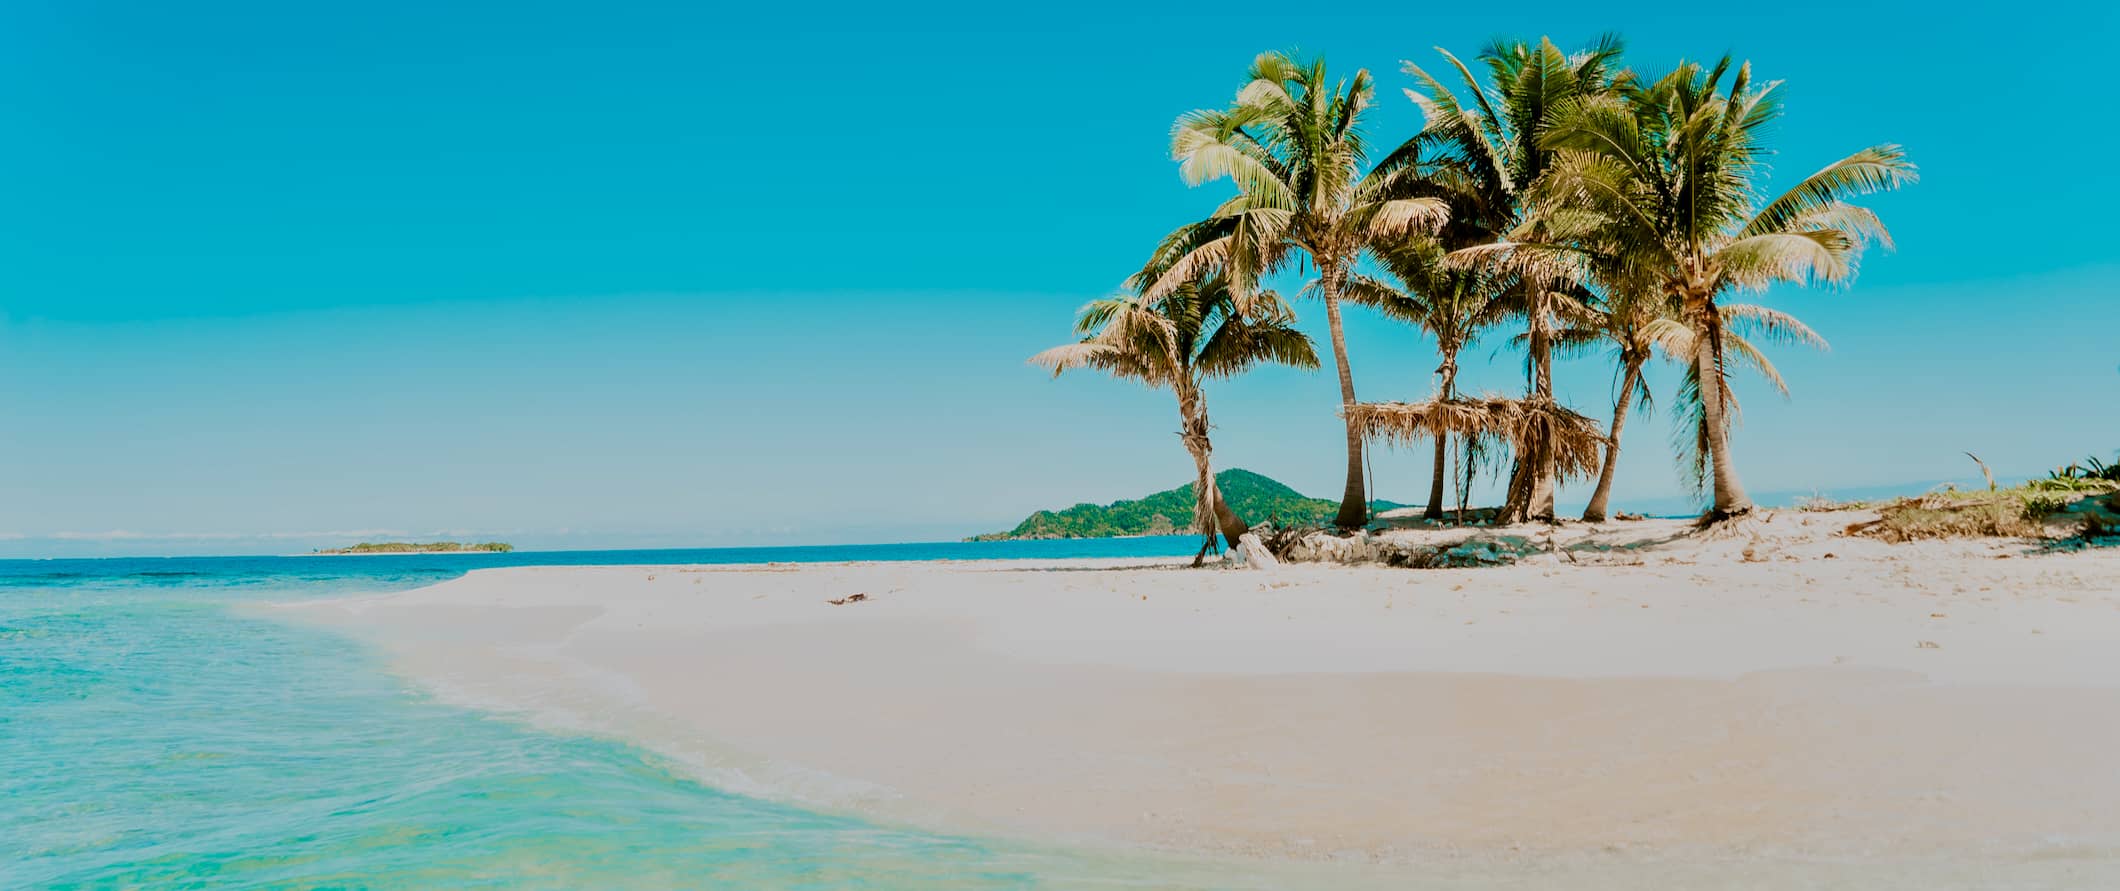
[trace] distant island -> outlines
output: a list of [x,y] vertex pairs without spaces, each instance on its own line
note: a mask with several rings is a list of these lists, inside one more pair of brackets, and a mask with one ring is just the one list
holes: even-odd
[[[967,541],[1111,537],[1189,533],[1194,505],[1193,486],[1189,483],[1135,500],[1120,500],[1107,505],[1085,503],[1057,511],[1037,511],[1009,531],[972,536]],[[1284,484],[1260,474],[1241,469],[1228,469],[1216,475],[1218,486],[1232,508],[1250,524],[1271,519],[1281,526],[1322,525],[1330,523],[1339,509],[1336,501],[1306,497]],[[1406,506],[1394,502],[1374,500],[1371,511],[1382,511]]]
[[314,552],[320,555],[412,554],[461,553],[503,553],[513,551],[513,545],[501,542],[470,543],[456,542],[365,542],[342,548],[319,549]]

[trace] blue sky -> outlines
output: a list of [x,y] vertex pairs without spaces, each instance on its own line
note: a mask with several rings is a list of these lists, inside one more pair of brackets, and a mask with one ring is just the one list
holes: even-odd
[[[1875,200],[1901,247],[1869,255],[1859,282],[1839,291],[1776,290],[1761,300],[1805,318],[1834,344],[1830,353],[1776,352],[1796,396],[1788,404],[1747,382],[1735,455],[1755,492],[1824,491],[1969,477],[1968,449],[2016,477],[2120,445],[2120,253],[2092,210],[2120,200],[2100,91],[2117,16],[2106,4],[2048,4],[2015,18],[1941,4],[1708,7],[1674,18],[1661,7],[1533,3],[1478,9],[1392,4],[1299,15],[1267,7],[769,5],[734,13],[697,4],[171,4],[25,1],[0,14],[0,183],[0,554],[280,552],[377,534],[495,536],[534,546],[676,546],[949,538],[1008,525],[1034,508],[1137,495],[1187,478],[1169,396],[1088,375],[1051,381],[1022,359],[1067,337],[1072,310],[1116,285],[1162,233],[1211,209],[1226,187],[1185,188],[1166,152],[1173,116],[1228,101],[1255,52],[1291,48],[1378,74],[1373,140],[1395,143],[1416,125],[1399,61],[1435,62],[1437,44],[1469,56],[1492,36],[1550,34],[1567,46],[1616,30],[1642,70],[1733,51],[1788,86],[1777,182],[1879,141],[1906,144],[1924,181]],[[1319,495],[1338,492],[1336,388],[1330,375],[1271,370],[1211,389],[1219,465],[1251,467]],[[1428,390],[1431,347],[1411,331],[1357,313],[1347,335],[1363,398],[1418,398]],[[1617,501],[1655,507],[1682,493],[1660,416],[1630,425]],[[1374,459],[1380,495],[1410,501],[1425,493],[1425,458],[1384,449]],[[1591,414],[1605,415],[1609,370],[1586,361],[1562,367],[1562,396]],[[1485,346],[1467,373],[1474,390],[1517,387],[1517,358]],[[1305,303],[1303,324],[1322,338],[1322,309]]]

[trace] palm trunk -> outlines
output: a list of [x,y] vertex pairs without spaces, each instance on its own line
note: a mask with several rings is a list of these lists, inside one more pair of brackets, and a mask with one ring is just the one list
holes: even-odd
[[[1423,519],[1440,520],[1443,516],[1448,443],[1447,434],[1439,433],[1435,436],[1434,451],[1434,466],[1428,502],[1423,514]],[[1457,369],[1455,349],[1447,346],[1443,348],[1444,360],[1438,371],[1440,378],[1437,399],[1446,401],[1454,396],[1454,380]]]
[[1226,547],[1235,548],[1239,542],[1239,538],[1249,530],[1248,525],[1233,509],[1220,491],[1218,483],[1210,481],[1210,485],[1213,489],[1214,507],[1222,537]]
[[1466,437],[1461,440],[1461,450],[1459,472],[1457,479],[1456,522],[1462,526],[1466,521],[1479,452],[1476,439],[1471,437]]
[[1582,516],[1583,520],[1589,522],[1605,522],[1607,518],[1609,496],[1615,473],[1622,431],[1634,392],[1638,385],[1641,372],[1641,361],[1628,357],[1624,368],[1621,391],[1616,402],[1604,458],[1596,488]]
[[1345,420],[1347,453],[1346,480],[1341,503],[1334,524],[1343,529],[1360,528],[1368,523],[1368,503],[1362,465],[1364,441],[1352,411],[1356,401],[1340,311],[1340,295],[1346,270],[1341,257],[1319,257],[1321,295],[1325,304],[1331,343],[1337,371]]
[[[1541,441],[1532,449],[1532,454],[1521,457],[1529,474],[1523,511],[1525,519],[1551,522],[1555,520],[1555,491],[1556,459],[1551,442]],[[1529,343],[1532,397],[1550,401],[1553,397],[1552,378],[1552,340],[1549,328],[1548,292],[1541,286],[1534,297]]]
[[1696,370],[1699,380],[1705,438],[1712,471],[1713,503],[1705,519],[1711,523],[1749,513],[1754,507],[1739,481],[1729,451],[1727,406],[1724,401],[1724,378],[1721,360],[1721,322],[1718,309],[1709,301],[1704,299],[1705,308],[1697,315],[1702,344],[1696,351]]
[[1443,518],[1447,449],[1448,445],[1446,436],[1438,435],[1434,443],[1434,468],[1427,505],[1422,515],[1424,519],[1439,520]]
[[1181,439],[1196,464],[1195,494],[1196,500],[1193,528],[1204,536],[1203,546],[1192,565],[1196,567],[1203,565],[1206,553],[1212,549],[1221,524],[1216,507],[1219,493],[1211,467],[1211,442],[1208,435],[1208,423],[1203,399],[1190,381],[1180,381],[1175,388],[1181,409]]
[[1523,518],[1527,489],[1525,485],[1524,461],[1520,454],[1511,461],[1510,472],[1505,485],[1502,504],[1494,518],[1495,525],[1503,525],[1521,522]]

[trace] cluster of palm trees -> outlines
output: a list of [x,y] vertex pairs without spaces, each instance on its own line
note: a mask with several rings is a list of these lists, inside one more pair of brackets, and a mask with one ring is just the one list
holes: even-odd
[[[1432,440],[1436,459],[1427,516],[1444,516],[1446,468],[1454,460],[1460,512],[1477,470],[1509,468],[1501,520],[1554,520],[1553,491],[1566,476],[1599,476],[1585,520],[1604,520],[1624,423],[1631,405],[1651,401],[1642,369],[1659,354],[1685,369],[1675,398],[1686,421],[1681,453],[1711,500],[1704,520],[1724,520],[1752,510],[1730,455],[1728,432],[1737,412],[1729,375],[1747,367],[1782,385],[1757,342],[1824,343],[1789,315],[1726,298],[1777,283],[1845,283],[1867,244],[1890,240],[1878,217],[1848,199],[1913,182],[1915,171],[1895,145],[1864,148],[1772,196],[1765,192],[1766,130],[1780,113],[1775,83],[1755,83],[1748,63],[1683,64],[1657,78],[1624,67],[1619,40],[1608,37],[1572,53],[1547,40],[1494,42],[1470,65],[1440,48],[1445,78],[1405,65],[1424,124],[1413,137],[1377,156],[1363,127],[1376,88],[1367,70],[1335,81],[1323,63],[1271,52],[1257,57],[1232,105],[1184,113],[1173,126],[1172,153],[1189,185],[1229,179],[1236,192],[1210,216],[1168,234],[1118,296],[1090,304],[1078,319],[1082,340],[1033,358],[1056,372],[1086,365],[1173,390],[1181,404],[1183,440],[1198,467],[1196,529],[1231,540],[1244,526],[1215,493],[1201,381],[1269,361],[1316,368],[1319,360],[1280,296],[1263,286],[1278,273],[1299,272],[1324,308],[1346,431],[1346,483],[1336,525],[1355,528],[1369,521],[1363,458],[1370,439]],[[1417,326],[1435,340],[1440,357],[1433,394],[1423,402],[1362,403],[1356,399],[1341,314],[1350,302]],[[1507,324],[1526,355],[1524,396],[1470,398],[1457,390],[1458,353],[1491,329]],[[1609,429],[1557,403],[1552,387],[1555,356],[1603,347],[1613,352],[1617,387]]]

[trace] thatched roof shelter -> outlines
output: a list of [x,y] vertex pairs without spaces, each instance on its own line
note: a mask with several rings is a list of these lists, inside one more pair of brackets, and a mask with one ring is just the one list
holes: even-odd
[[1489,396],[1476,398],[1460,397],[1411,403],[1399,402],[1359,403],[1344,411],[1368,437],[1396,444],[1410,444],[1443,436],[1505,444],[1521,455],[1535,453],[1543,446],[1550,448],[1558,474],[1564,477],[1589,477],[1598,471],[1606,438],[1598,422],[1546,398],[1513,399]]

